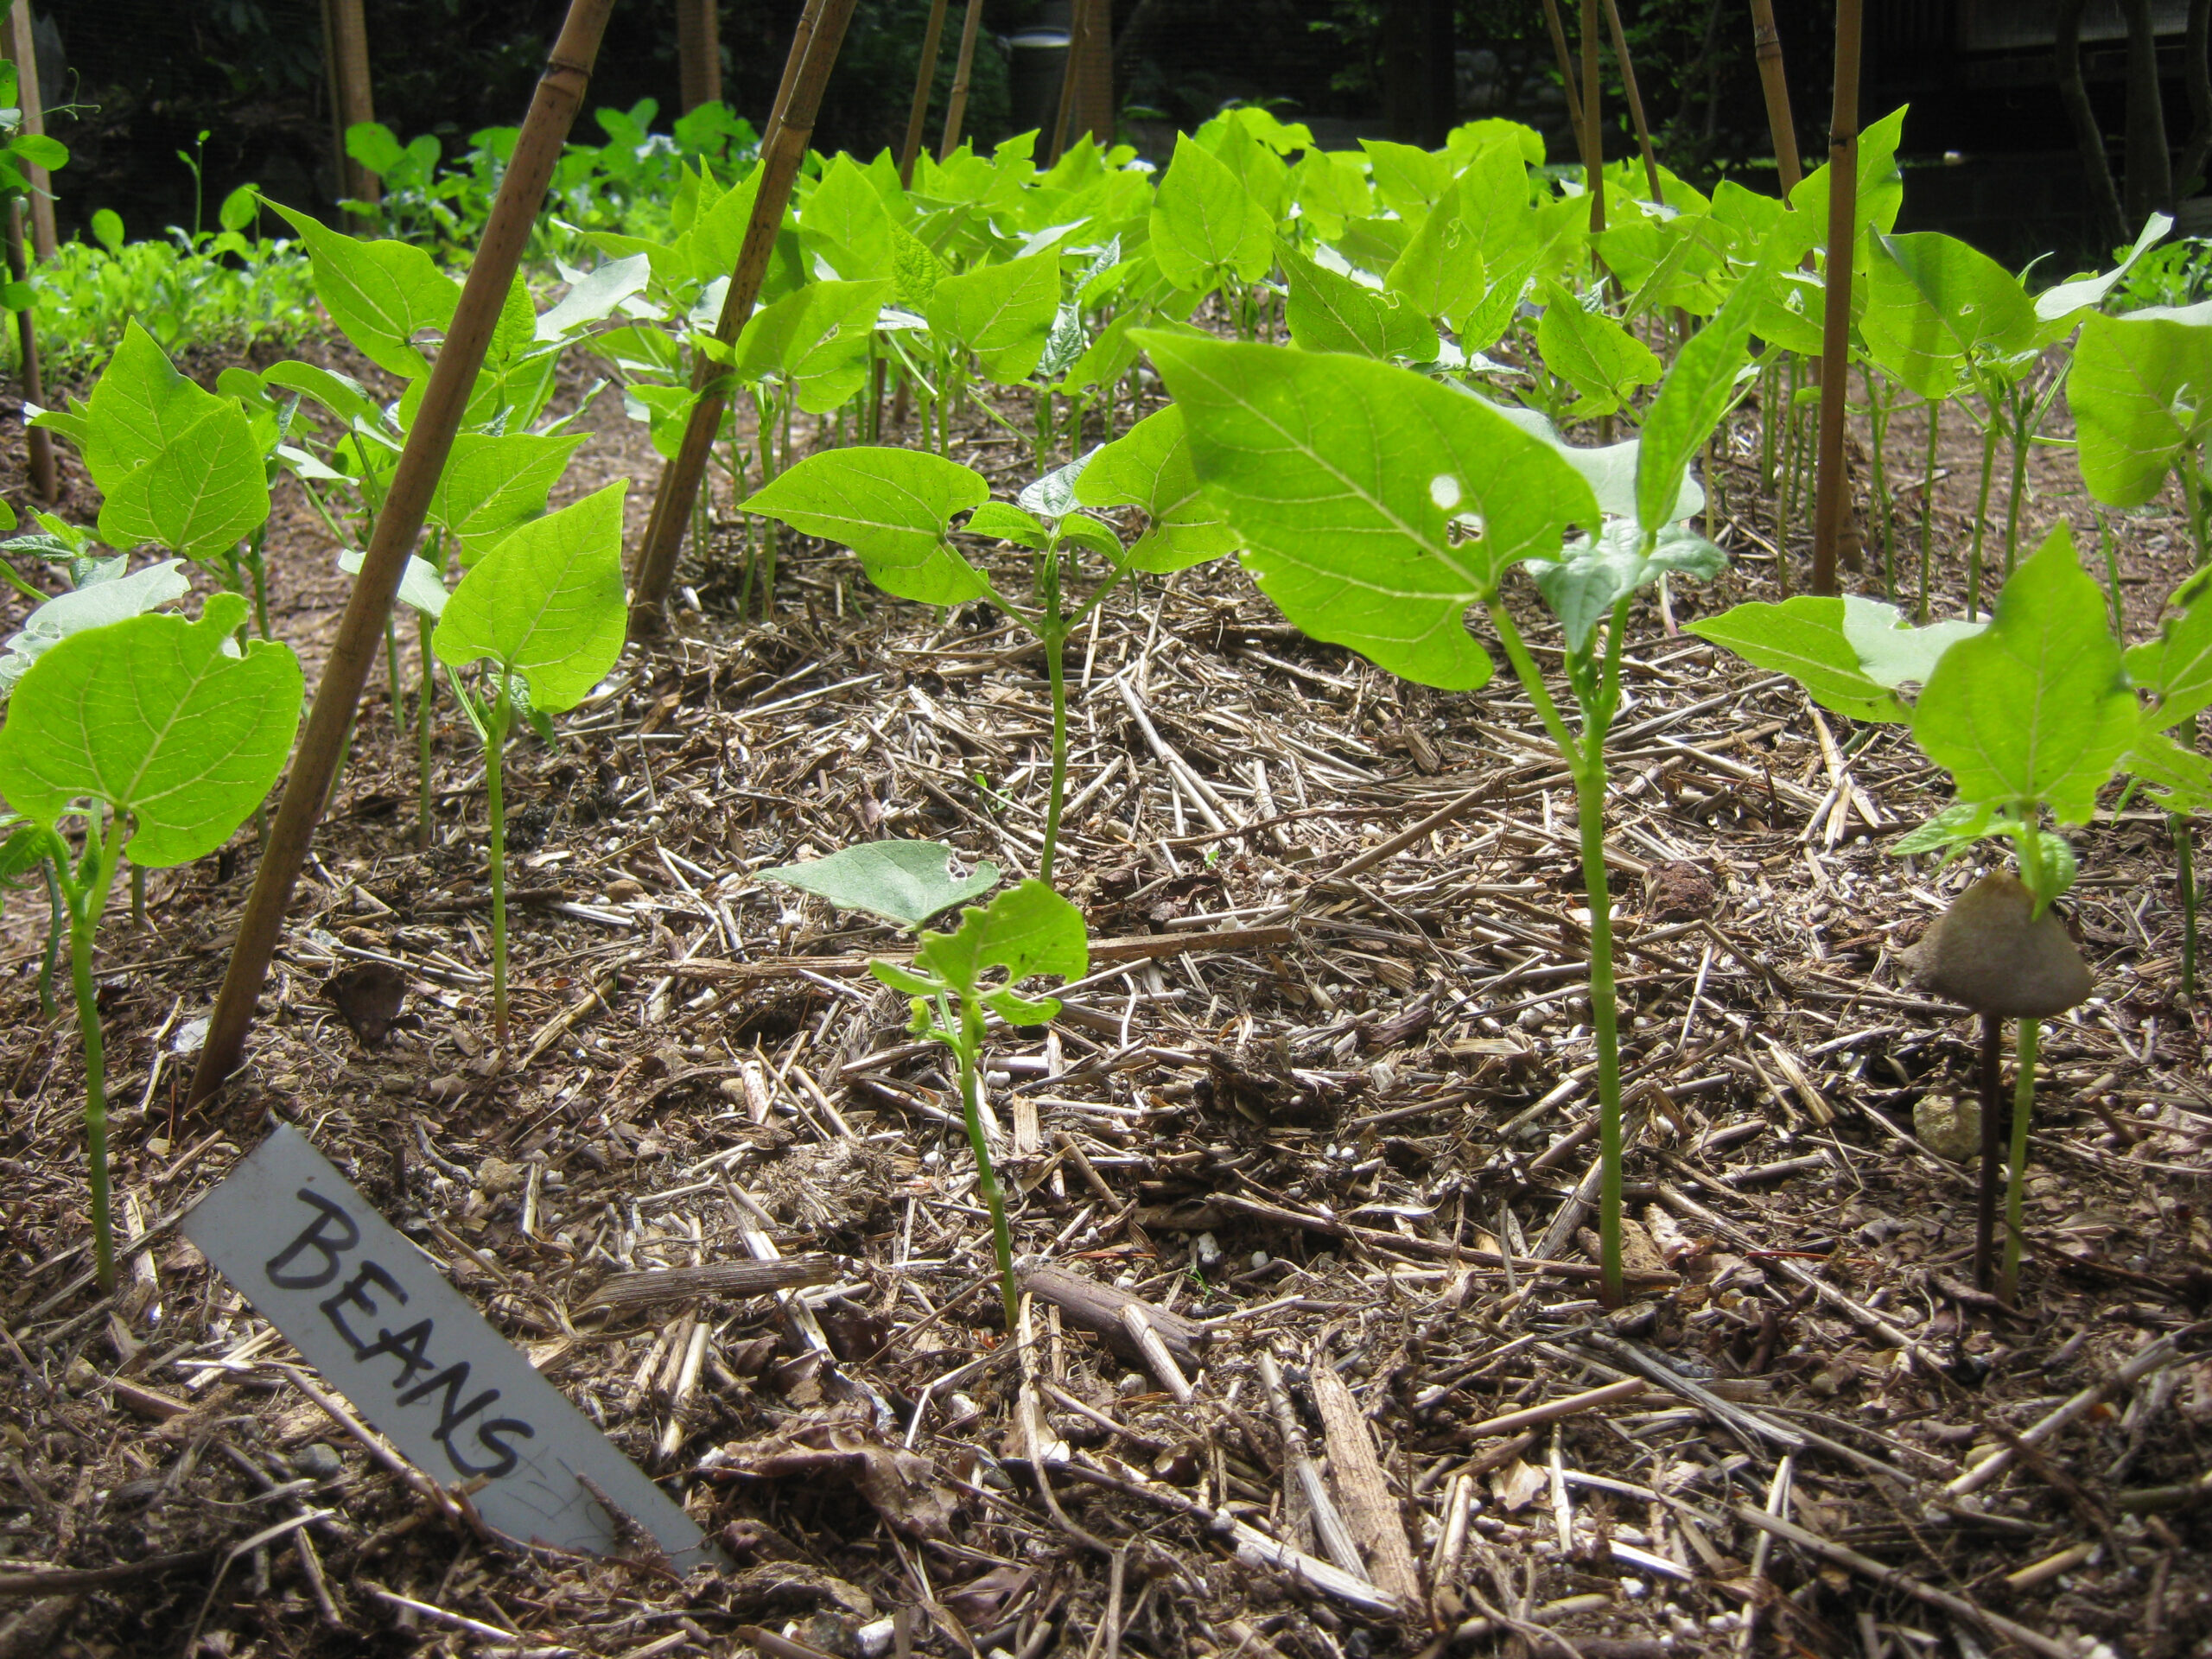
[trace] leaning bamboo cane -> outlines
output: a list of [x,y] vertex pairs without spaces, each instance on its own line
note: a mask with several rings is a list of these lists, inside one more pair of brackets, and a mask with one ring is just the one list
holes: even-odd
[[959,146],[982,16],[982,0],[968,0],[956,64],[955,75],[950,92],[947,114],[937,159],[946,161]]
[[239,928],[192,1084],[191,1103],[207,1100],[239,1063],[252,1015],[316,822],[339,764],[358,702],[384,638],[385,626],[553,172],[586,91],[613,0],[571,0],[563,25],[538,84],[444,343],[440,351],[333,643]]
[[[31,427],[26,431],[29,480],[33,495],[50,506],[57,499],[57,474],[51,433],[43,428]],[[42,405],[45,401],[33,307],[26,306],[16,313],[22,394],[25,403]],[[0,204],[6,215],[5,232],[6,262],[10,277],[21,283],[28,277],[20,197]]]
[[1568,118],[1580,154],[1587,140],[1583,128],[1573,54],[1569,46],[1557,0],[1543,0],[1547,25],[1554,48]]
[[[855,5],[855,0],[810,0],[795,36],[779,108],[762,142],[760,181],[747,226],[715,332],[724,344],[734,342],[752,315],[800,166],[804,159],[821,99]],[[629,629],[632,639],[652,637],[664,626],[663,612],[683,540],[727,404],[721,374],[702,353],[695,365],[693,386],[696,395],[677,454],[664,467],[633,575]]]
[[933,0],[925,29],[914,93],[909,119],[899,155],[899,175],[902,188],[911,188],[914,166],[918,155],[939,54],[944,24],[949,0]]
[[1782,193],[1785,198],[1794,191],[1802,174],[1778,30],[1775,20],[1772,0],[1751,0],[1757,54]]
[[1604,9],[1610,35],[1619,66],[1626,100],[1645,168],[1651,199],[1656,204],[1664,205],[1656,154],[1617,0],[1604,0]]
[[1581,0],[1581,113],[1586,138],[1583,152],[1586,186],[1591,197],[1589,228],[1594,236],[1606,229],[1599,63],[1597,0]]
[[1812,592],[1828,597],[1838,593],[1836,566],[1849,486],[1844,448],[1858,169],[1859,98],[1862,0],[1839,0],[1836,25],[1834,92],[1831,127],[1823,350]]

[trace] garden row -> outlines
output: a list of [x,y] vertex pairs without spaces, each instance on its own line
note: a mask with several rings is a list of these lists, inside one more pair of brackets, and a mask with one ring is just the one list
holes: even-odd
[[[733,340],[713,332],[763,174],[685,161],[660,226],[558,230],[602,257],[546,308],[520,277],[509,293],[401,592],[423,646],[416,683],[403,688],[397,618],[386,634],[394,711],[411,690],[426,816],[435,664],[486,753],[495,1024],[508,1025],[502,755],[524,724],[544,741],[615,664],[632,602],[624,585],[621,484],[547,512],[582,435],[547,413],[563,357],[587,355],[671,458],[704,397],[745,400],[714,426],[714,452],[747,524],[739,607],[772,609],[784,530],[845,546],[885,593],[927,606],[985,601],[1038,638],[1052,688],[1052,751],[1036,873],[880,975],[958,1055],[970,1135],[988,1181],[976,1077],[988,1020],[1033,1024],[1053,1007],[1014,988],[1033,975],[1084,975],[1083,921],[1052,887],[1067,767],[1064,645],[1118,584],[1234,554],[1293,624],[1419,684],[1466,690],[1496,670],[1465,620],[1479,609],[1564,762],[1578,802],[1605,1173],[1600,1207],[1606,1292],[1621,1296],[1621,1090],[1605,860],[1607,750],[1639,593],[1720,569],[1699,460],[1738,407],[1756,401],[1765,480],[1788,516],[1810,469],[1802,366],[1820,348],[1828,212],[1825,172],[1780,202],[1724,182],[1709,197],[1669,174],[1549,167],[1537,134],[1506,121],[1471,123],[1434,153],[1385,143],[1332,153],[1261,110],[1235,109],[1183,139],[1162,173],[1084,141],[1040,170],[1026,139],[918,163],[906,185],[889,156],[810,163],[774,245],[754,315]],[[2167,224],[2156,219],[2120,266],[2041,291],[1942,234],[1897,235],[1898,112],[1864,135],[1853,231],[1853,340],[1874,435],[1873,502],[1887,601],[1807,597],[1740,607],[1694,631],[1800,681],[1822,706],[1861,721],[1900,722],[1956,785],[1956,803],[1896,847],[1946,855],[1994,837],[2019,867],[1972,890],[1922,954],[1932,988],[2020,1027],[2011,1273],[2037,1027],[2088,988],[2048,908],[2074,880],[2075,854],[2053,828],[2087,822],[2118,775],[2171,812],[2188,902],[2186,817],[2212,797],[2193,723],[2212,698],[2212,610],[2196,582],[2130,651],[2063,531],[2031,554],[2020,544],[2029,454],[2063,396],[2089,493],[2115,512],[2151,502],[2177,476],[2201,561],[2209,533],[2202,454],[2212,412],[2212,308],[2107,310]],[[4,855],[12,876],[42,871],[70,953],[87,1059],[94,1221],[104,1279],[111,1272],[93,935],[119,868],[170,866],[212,853],[257,810],[289,754],[302,696],[298,663],[270,634],[267,547],[272,486],[288,475],[345,547],[368,543],[461,290],[418,240],[358,239],[276,207],[304,248],[317,301],[361,355],[405,387],[390,401],[331,369],[296,360],[197,385],[134,323],[82,404],[36,417],[74,444],[105,500],[96,527],[45,515],[6,550],[69,581],[9,644],[0,793],[20,820]],[[1909,571],[1881,438],[1910,401],[1926,405],[1932,474],[1939,410],[1979,423],[1981,460],[1962,620],[1929,624],[1930,541]],[[942,849],[884,843],[779,874],[914,929],[979,890],[946,877]],[[958,423],[1000,424],[1029,451],[1032,480],[1009,502],[948,454]],[[1516,569],[1558,622],[1565,656],[1547,675],[1508,600]],[[190,564],[220,586],[195,623],[172,613]],[[2055,952],[2042,980],[1976,969]],[[919,423],[919,448],[885,446],[902,409]],[[1131,424],[1147,375],[1173,402]],[[1011,1299],[1010,1244],[995,1190],[987,1186]]]

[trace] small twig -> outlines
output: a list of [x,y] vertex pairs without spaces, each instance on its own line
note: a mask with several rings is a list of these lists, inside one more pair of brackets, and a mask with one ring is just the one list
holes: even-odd
[[2074,1648],[1983,1608],[1973,1601],[1929,1585],[1895,1567],[1888,1567],[1752,1506],[1739,1503],[1734,1510],[1738,1518],[1814,1555],[1971,1624],[1992,1635],[2048,1659],[2075,1659]]

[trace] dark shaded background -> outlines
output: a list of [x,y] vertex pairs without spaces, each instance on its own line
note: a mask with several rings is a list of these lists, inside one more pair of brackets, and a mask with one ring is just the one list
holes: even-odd
[[[77,155],[57,184],[65,235],[102,206],[119,211],[135,236],[193,221],[195,180],[178,152],[195,153],[203,131],[206,213],[236,183],[254,179],[278,199],[321,211],[335,194],[318,5],[309,0],[46,0],[62,65],[45,64],[49,89],[78,105],[50,123]],[[1395,106],[1389,67],[1425,75],[1455,117],[1512,115],[1547,130],[1556,160],[1572,155],[1540,0],[1116,0],[1116,89],[1128,135],[1153,152],[1231,99],[1268,99],[1334,144],[1388,135],[1406,122],[1402,79]],[[1907,213],[2005,250],[2080,241],[2079,169],[2043,53],[2026,46],[1967,48],[1992,14],[2032,22],[2043,0],[1868,0],[1868,118],[1911,99],[1906,148],[1916,168]],[[432,131],[454,152],[479,128],[518,121],[563,8],[558,0],[367,0],[377,115],[404,139]],[[1770,140],[1760,99],[1746,0],[1622,0],[1643,91],[1670,163],[1700,181],[1729,174],[1771,188]],[[873,153],[902,128],[928,0],[861,0],[816,137],[819,146]],[[676,104],[675,25],[667,0],[617,0],[591,94],[592,106],[658,99],[664,130]],[[801,0],[728,0],[720,11],[726,98],[757,123],[771,101]],[[1808,161],[1824,156],[1833,6],[1777,0],[1798,130]],[[1037,20],[1042,0],[988,0],[969,129],[987,142],[1010,130],[1005,61],[993,41]],[[2123,120],[2120,82],[2093,49],[2089,79],[2101,121],[2116,139]],[[2187,121],[2178,80],[2166,100],[2171,124]],[[1614,121],[1608,153],[1630,152],[1625,120]],[[1608,64],[1609,114],[1622,109]]]

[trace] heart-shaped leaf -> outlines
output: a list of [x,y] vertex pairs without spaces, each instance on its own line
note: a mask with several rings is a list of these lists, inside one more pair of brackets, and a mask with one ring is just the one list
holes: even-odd
[[289,753],[300,715],[303,680],[298,660],[282,643],[255,640],[237,655],[232,636],[247,614],[244,599],[227,593],[211,595],[197,623],[172,614],[145,614],[73,634],[48,650],[17,683],[0,737],[0,794],[15,810],[50,829],[90,798],[136,823],[126,851],[133,863],[157,868],[191,861],[218,848],[268,794]]
[[912,931],[955,905],[989,891],[1001,879],[997,866],[980,861],[968,877],[951,874],[952,849],[934,842],[895,840],[852,846],[823,858],[804,863],[761,869],[759,876],[814,893],[842,909],[862,911]]

